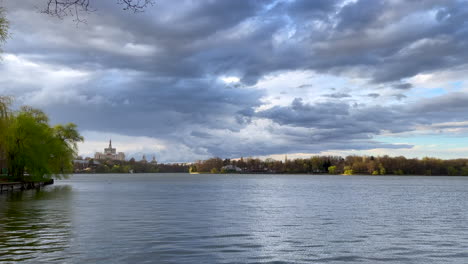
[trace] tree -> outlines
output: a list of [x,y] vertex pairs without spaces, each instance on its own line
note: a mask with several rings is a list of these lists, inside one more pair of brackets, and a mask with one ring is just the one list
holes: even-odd
[[382,164],[379,164],[379,171],[380,175],[385,175],[386,173],[386,169],[384,168]]
[[328,170],[329,174],[336,174],[336,166],[332,166],[328,167]]
[[344,169],[344,174],[347,175],[353,175],[354,173],[354,172],[351,166],[345,166]]
[[111,167],[111,172],[114,173],[120,173],[121,171],[121,170],[120,166],[116,164],[117,165],[113,165],[112,169]]
[[450,165],[447,169],[448,175],[452,176],[459,175],[459,171],[455,168],[451,166]]
[[4,174],[7,166],[6,163],[6,152],[5,154],[6,142],[6,132],[8,125],[10,112],[9,108],[11,104],[11,99],[10,97],[0,96],[0,174]]
[[6,157],[8,168],[8,173],[13,179],[20,180],[24,180],[24,175],[27,173],[34,179],[53,176],[60,177],[72,172],[73,170],[72,160],[76,155],[78,142],[83,140],[76,129],[76,125],[70,124],[63,126],[50,127],[48,118],[46,114],[40,110],[29,107],[22,107],[21,110],[11,116],[5,130],[4,140]]
[[84,139],[77,130],[77,126],[73,123],[69,123],[65,125],[58,125],[52,128],[52,132],[55,139],[54,140],[56,145],[55,150],[56,153],[51,155],[56,156],[55,159],[51,159],[51,161],[56,161],[55,166],[53,170],[63,175],[71,171],[72,169],[72,165],[71,161],[77,156],[78,152],[78,148],[77,143],[84,141]]

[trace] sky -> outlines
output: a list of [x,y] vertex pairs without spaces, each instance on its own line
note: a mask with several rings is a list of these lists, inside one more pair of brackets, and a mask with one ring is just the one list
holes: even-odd
[[80,14],[87,23],[77,23],[71,16],[60,19],[40,13],[44,0],[3,0],[0,5],[4,7],[10,23],[11,38],[4,44],[0,70],[0,94],[15,96],[17,105],[29,105],[43,109],[50,116],[52,124],[75,122],[86,141],[80,145],[80,155],[90,156],[106,147],[110,138],[117,149],[138,160],[144,154],[161,162],[189,162],[216,156],[223,158],[256,157],[306,157],[312,155],[383,155],[415,157],[468,158],[468,1],[460,0],[270,0],[183,0],[177,1],[159,0],[139,14],[126,11],[114,1],[90,1],[93,12]]

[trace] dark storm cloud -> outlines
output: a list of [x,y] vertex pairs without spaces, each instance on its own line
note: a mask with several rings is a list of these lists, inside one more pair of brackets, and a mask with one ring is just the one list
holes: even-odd
[[[58,122],[77,122],[81,129],[156,137],[175,142],[181,142],[196,152],[222,156],[263,155],[286,152],[306,152],[336,149],[366,149],[378,147],[403,147],[376,142],[372,138],[384,131],[400,132],[411,131],[417,125],[445,121],[464,121],[466,94],[451,95],[423,100],[410,107],[352,105],[337,99],[353,96],[338,90],[319,98],[326,101],[312,102],[297,97],[288,107],[277,105],[265,110],[260,110],[268,91],[251,87],[265,76],[290,71],[308,71],[335,75],[367,78],[372,82],[400,90],[412,89],[405,79],[416,75],[465,65],[467,60],[468,27],[465,22],[468,12],[466,1],[443,0],[409,1],[378,1],[364,0],[349,2],[326,0],[269,1],[265,0],[221,1],[157,1],[155,6],[140,14],[124,12],[112,1],[93,1],[96,12],[86,14],[87,24],[78,25],[70,20],[59,21],[37,12],[38,0],[4,1],[10,18],[12,37],[3,50],[27,60],[58,68],[64,67],[95,74],[78,84],[69,85],[69,98],[60,102],[48,98],[39,103]],[[48,83],[27,84],[2,81],[3,91],[15,91],[18,98],[29,98],[47,90]],[[237,76],[242,83],[226,85],[218,79],[227,76]],[[306,83],[295,87],[307,90],[316,87]],[[402,99],[404,94],[396,94],[393,102]],[[369,97],[376,98],[380,95],[370,91]]]
[[395,89],[404,90],[408,90],[412,88],[412,84],[408,83],[399,83],[401,84],[396,84],[391,87],[394,87]]
[[460,119],[466,113],[468,106],[468,93],[457,92],[450,94],[444,95],[432,98],[430,100],[426,100],[414,106],[411,110],[416,114],[429,114],[435,117],[444,117],[445,115],[447,121],[456,121],[453,119]]
[[392,96],[394,97],[398,100],[400,101],[401,100],[407,98],[407,96],[403,94],[396,94]]
[[337,26],[337,30],[342,31],[350,30],[353,31],[361,31],[367,28],[378,20],[378,19],[386,9],[385,3],[384,1],[366,0],[361,0],[354,3],[348,4],[343,7],[338,14],[339,22]]
[[[259,91],[248,89],[231,89],[222,83],[203,80],[149,79],[145,81],[117,85],[92,91],[84,88],[80,91],[91,99],[85,102],[72,99],[68,106],[60,104],[55,104],[44,108],[61,122],[72,121],[79,123],[82,129],[104,131],[108,132],[117,131],[130,135],[165,137],[173,137],[178,133],[190,132],[198,127],[207,127],[213,129],[224,129],[237,131],[244,126],[236,118],[236,113],[249,112],[251,108],[259,106],[259,99],[263,94]],[[106,98],[97,103],[93,102],[92,97]],[[66,112],[59,111],[67,108],[71,110]]]
[[[468,95],[463,92],[420,100],[408,106],[371,106],[353,107],[347,104],[338,105],[334,102],[322,103],[313,105],[305,103],[297,97],[289,106],[278,106],[256,113],[257,117],[269,119],[283,126],[309,128],[309,136],[320,142],[353,142],[357,140],[371,139],[375,135],[381,134],[384,130],[394,133],[414,131],[416,126],[448,122],[458,122],[467,120],[465,116],[468,109]],[[458,124],[450,124],[450,127],[465,127],[464,123]]]
[[[468,7],[461,1],[426,1],[398,2],[362,0],[349,3],[342,7],[339,1],[294,1],[288,2],[274,1],[247,0],[243,1],[180,1],[176,5],[161,0],[154,9],[148,9],[146,13],[135,15],[124,13],[112,1],[94,2],[98,13],[88,14],[88,25],[82,25],[77,28],[72,21],[58,22],[44,18],[34,10],[25,10],[27,4],[7,3],[7,7],[15,17],[13,28],[19,31],[7,47],[12,51],[33,55],[48,53],[43,59],[51,62],[90,66],[129,68],[164,76],[179,77],[197,77],[215,74],[236,74],[249,84],[253,84],[264,75],[278,71],[304,69],[320,71],[340,72],[350,68],[362,69],[362,75],[370,75],[375,82],[390,82],[413,76],[419,73],[464,64],[467,58],[465,50],[468,35],[463,22],[468,14]],[[131,56],[145,48],[149,49],[141,56]]]
[[327,20],[329,14],[335,10],[336,6],[339,1],[333,0],[317,0],[313,1],[305,0],[297,0],[293,1],[286,6],[286,10],[287,14],[293,17],[298,17],[306,21],[309,20]]
[[338,119],[342,116],[348,115],[349,111],[349,106],[341,103],[321,103],[314,105],[304,104],[302,98],[296,98],[289,107],[276,106],[260,112],[257,116],[273,120],[282,125],[288,125],[308,127],[321,123],[320,125],[325,125],[324,121]]

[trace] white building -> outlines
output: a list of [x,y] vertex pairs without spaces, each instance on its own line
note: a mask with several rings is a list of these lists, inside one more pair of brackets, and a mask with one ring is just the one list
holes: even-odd
[[222,170],[230,172],[242,172],[242,169],[236,166],[232,165],[225,165],[227,166],[224,166],[223,165]]
[[110,139],[109,143],[109,147],[104,149],[104,153],[98,152],[95,153],[95,157],[94,158],[98,160],[104,160],[106,159],[124,161],[125,159],[125,154],[122,152],[116,152],[116,148],[112,148],[112,144]]

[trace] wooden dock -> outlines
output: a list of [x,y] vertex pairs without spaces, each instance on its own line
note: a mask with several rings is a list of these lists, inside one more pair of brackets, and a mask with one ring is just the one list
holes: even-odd
[[47,185],[53,184],[55,180],[51,179],[50,180],[39,182],[0,182],[0,193],[5,192],[18,191],[41,188]]

